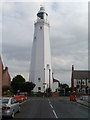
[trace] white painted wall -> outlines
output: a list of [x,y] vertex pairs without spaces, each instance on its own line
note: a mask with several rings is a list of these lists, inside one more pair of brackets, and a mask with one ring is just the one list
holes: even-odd
[[53,92],[56,92],[56,89],[58,89],[58,82],[54,82],[53,85]]
[[[49,87],[49,80],[50,78],[50,86],[52,90],[52,73],[51,58],[50,43],[49,31],[50,27],[48,21],[47,21],[45,16],[45,19],[37,19],[37,20],[34,25],[34,33],[33,44],[32,49],[31,60],[30,75],[30,81],[34,82],[36,85],[36,87],[34,89],[35,92],[38,92],[38,87],[41,87],[41,92],[44,92],[47,87]],[[45,88],[43,87],[43,83],[46,83]],[[38,78],[41,78],[40,82],[39,80],[38,82]],[[50,77],[49,78],[49,73],[50,73]],[[49,67],[46,66],[49,65]],[[42,26],[42,30],[41,28]],[[49,71],[50,68],[50,72]]]

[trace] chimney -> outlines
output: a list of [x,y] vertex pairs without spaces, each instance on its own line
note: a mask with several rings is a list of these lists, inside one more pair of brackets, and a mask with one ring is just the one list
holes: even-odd
[[5,67],[5,70],[8,70],[8,67]]
[[74,90],[74,78],[73,74],[74,70],[74,65],[72,65],[72,70],[71,81],[71,86],[73,92]]
[[72,65],[72,71],[74,71],[74,65]]

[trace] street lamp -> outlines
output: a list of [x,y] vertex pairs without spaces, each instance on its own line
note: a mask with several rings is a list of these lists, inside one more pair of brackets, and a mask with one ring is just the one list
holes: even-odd
[[51,72],[50,66],[51,65],[47,64],[47,68],[49,71],[48,80],[49,78],[49,89],[50,87],[50,70]]
[[45,81],[45,67],[44,69],[44,83]]
[[50,83],[50,75],[51,69],[49,69],[49,88],[51,88]]
[[43,83],[44,93],[43,95],[45,95],[45,87],[46,83]]

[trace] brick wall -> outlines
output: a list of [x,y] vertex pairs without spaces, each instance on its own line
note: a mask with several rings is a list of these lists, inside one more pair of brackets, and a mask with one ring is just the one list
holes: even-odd
[[3,75],[2,86],[11,86],[11,79],[8,71],[8,67],[6,67],[4,71],[3,69]]
[[2,95],[2,71],[3,67],[1,57],[0,55],[0,98]]
[[52,95],[52,97],[59,97],[59,93],[57,92],[53,92]]

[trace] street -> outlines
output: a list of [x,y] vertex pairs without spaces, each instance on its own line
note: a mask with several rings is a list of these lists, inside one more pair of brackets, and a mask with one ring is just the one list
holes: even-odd
[[71,102],[70,103],[69,98],[60,97],[58,98],[46,98],[35,97],[31,98],[28,98],[28,100],[26,102],[22,104],[21,108],[21,112],[16,114],[14,120],[17,118],[88,118],[88,112],[89,112],[87,107],[86,107],[75,102]]

